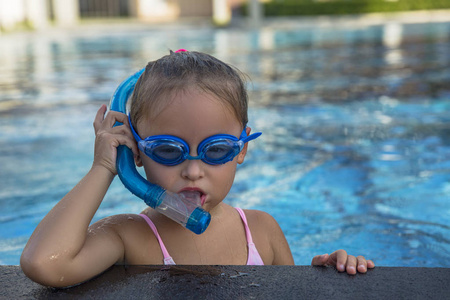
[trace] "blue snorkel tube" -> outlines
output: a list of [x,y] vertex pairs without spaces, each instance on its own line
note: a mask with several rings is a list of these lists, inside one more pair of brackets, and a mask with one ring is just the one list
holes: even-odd
[[[136,168],[132,151],[127,146],[121,145],[117,148],[117,155],[116,168],[120,179],[126,188],[139,198],[143,199],[146,204],[161,213],[195,233],[200,234],[204,232],[210,223],[211,218],[210,214],[201,208],[200,196],[197,192],[178,194],[170,192],[157,185],[151,183],[141,176]],[[145,69],[142,69],[122,82],[115,91],[111,99],[110,110],[127,113],[126,104],[133,91],[137,81]],[[115,126],[122,124],[118,123]]]

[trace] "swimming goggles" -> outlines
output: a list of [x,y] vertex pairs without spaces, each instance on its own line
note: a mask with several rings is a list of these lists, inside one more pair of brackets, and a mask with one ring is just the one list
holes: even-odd
[[160,135],[150,136],[142,140],[133,127],[131,121],[130,116],[128,116],[131,129],[135,139],[137,141],[139,149],[156,162],[164,165],[171,166],[177,165],[186,160],[201,160],[210,165],[221,165],[233,160],[242,150],[245,144],[249,141],[255,139],[262,134],[259,132],[247,136],[245,127],[240,136],[239,139],[233,135],[223,134],[214,135],[203,140],[199,145],[197,149],[198,156],[193,156],[189,155],[190,151],[188,144],[183,140],[175,136],[167,135]]

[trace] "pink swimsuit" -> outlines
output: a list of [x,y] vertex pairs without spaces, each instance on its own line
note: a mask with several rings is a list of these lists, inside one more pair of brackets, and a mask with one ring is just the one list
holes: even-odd
[[[245,228],[248,246],[248,256],[247,265],[264,265],[264,264],[253,242],[252,238],[251,233],[248,226],[246,217],[242,209],[236,208],[240,215]],[[144,214],[139,215],[144,218],[154,233],[160,245],[164,258],[164,265],[176,265],[174,261],[168,252],[158,232],[156,227],[152,221]]]

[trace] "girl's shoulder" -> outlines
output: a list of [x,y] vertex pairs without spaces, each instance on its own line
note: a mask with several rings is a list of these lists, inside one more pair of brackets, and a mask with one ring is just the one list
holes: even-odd
[[119,214],[104,218],[91,225],[90,229],[93,233],[98,232],[105,234],[111,238],[115,237],[119,238],[123,246],[124,252],[124,256],[123,261],[117,263],[138,264],[159,264],[163,259],[160,246],[156,237],[152,230],[143,217],[137,214]]
[[112,228],[129,224],[129,225],[134,224],[137,222],[141,223],[146,221],[140,216],[136,214],[116,214],[118,215],[114,215],[103,218],[91,225],[91,227],[96,227],[100,226],[103,228],[108,228],[108,227]]
[[257,210],[247,209],[243,209],[249,226],[252,232],[255,231],[263,231],[267,232],[267,230],[273,230],[279,228],[279,226],[276,220],[269,214],[263,211]]
[[103,218],[93,224],[89,228],[90,232],[94,233],[99,231],[111,234],[117,235],[123,240],[128,237],[129,238],[135,236],[139,237],[148,231],[148,226],[144,218],[136,214],[117,214],[119,215],[114,215]]
[[292,255],[283,232],[275,218],[265,212],[257,210],[244,210],[247,220],[254,242],[264,261],[272,262],[269,264],[284,264],[293,265],[293,260]]

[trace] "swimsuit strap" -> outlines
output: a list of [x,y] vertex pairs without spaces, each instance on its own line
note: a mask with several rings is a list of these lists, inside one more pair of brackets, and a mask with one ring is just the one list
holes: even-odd
[[264,263],[259,253],[256,248],[255,244],[253,242],[252,237],[247,221],[245,214],[241,208],[234,208],[237,210],[241,217],[242,221],[244,224],[247,239],[248,247],[248,256],[247,265],[264,265]]
[[252,236],[248,226],[248,223],[245,214],[241,208],[236,208],[238,207],[234,208],[237,210],[241,217],[242,221],[243,221],[246,233],[247,241],[249,243],[253,243]]
[[158,241],[164,257],[164,265],[175,265],[175,263],[170,255],[167,250],[161,238],[155,225],[154,224],[147,215],[143,214],[139,214],[148,224],[154,233]]

